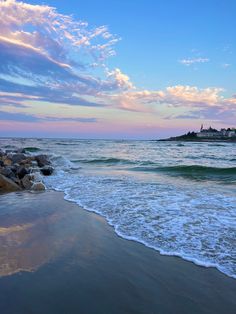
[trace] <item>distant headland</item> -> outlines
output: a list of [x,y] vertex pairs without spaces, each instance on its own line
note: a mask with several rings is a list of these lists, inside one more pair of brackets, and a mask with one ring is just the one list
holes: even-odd
[[217,141],[232,142],[236,142],[236,128],[226,128],[228,129],[223,128],[220,130],[215,129],[211,127],[207,129],[205,129],[202,124],[199,132],[195,132],[193,131],[179,136],[167,138],[168,139],[161,139],[157,141],[195,141],[202,142]]

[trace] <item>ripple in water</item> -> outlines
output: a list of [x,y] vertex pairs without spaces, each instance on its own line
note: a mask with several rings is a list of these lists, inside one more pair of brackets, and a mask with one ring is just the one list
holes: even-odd
[[89,211],[93,211],[105,217],[114,228],[118,235],[128,239],[137,241],[157,250],[162,254],[179,256],[202,266],[215,267],[225,274],[236,278],[236,267],[235,263],[236,257],[235,245],[236,231],[236,213],[233,205],[236,199],[231,193],[222,194],[215,188],[204,189],[196,184],[194,189],[186,184],[182,186],[162,183],[151,183],[136,181],[128,177],[88,176],[75,175],[66,177],[64,172],[57,174],[56,180],[52,177],[48,179],[47,184],[51,187],[65,192],[67,200],[75,202]]
[[45,182],[49,188],[64,191],[66,199],[77,203],[88,210],[96,212],[105,217],[119,235],[127,239],[138,241],[157,250],[163,254],[179,256],[200,265],[215,267],[229,276],[236,278],[236,196],[235,173],[236,165],[235,161],[236,149],[235,144],[186,143],[182,144],[170,142],[140,141],[67,140],[31,139],[0,139],[1,147],[8,145],[16,147],[37,147],[44,153],[51,154],[53,163],[57,166],[53,176],[45,178]]

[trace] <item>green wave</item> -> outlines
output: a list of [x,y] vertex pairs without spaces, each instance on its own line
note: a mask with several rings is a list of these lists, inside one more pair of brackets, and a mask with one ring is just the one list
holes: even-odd
[[41,150],[40,148],[36,147],[26,147],[25,146],[24,151],[29,152],[37,152]]
[[137,164],[135,163],[137,162],[126,159],[118,158],[109,157],[107,158],[103,157],[105,158],[97,158],[89,160],[85,159],[81,159],[73,160],[71,161],[77,163],[96,164],[104,164],[104,165],[108,164],[112,165],[119,164]]
[[137,171],[151,172],[160,173],[164,173],[177,176],[179,175],[182,176],[198,178],[213,178],[221,179],[219,178],[225,179],[227,178],[232,180],[236,180],[236,167],[222,168],[212,167],[197,165],[180,165],[176,166],[156,167],[135,167],[130,170]]

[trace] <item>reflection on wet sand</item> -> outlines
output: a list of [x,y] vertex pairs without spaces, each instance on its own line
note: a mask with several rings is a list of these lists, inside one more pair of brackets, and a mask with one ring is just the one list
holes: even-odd
[[[63,208],[56,208],[53,212],[47,208],[47,204],[43,202],[43,193],[42,196],[42,202],[34,202],[39,199],[32,194],[25,197],[21,197],[13,192],[11,195],[1,196],[0,203],[0,276],[10,275],[22,271],[34,271],[44,264],[58,257],[67,251],[71,249],[74,245],[80,241],[78,233],[79,224],[77,219],[78,214],[73,210],[63,210]],[[91,255],[91,249],[88,248],[79,254]],[[9,203],[11,207],[9,211],[6,211],[6,205],[9,209]],[[18,197],[18,202],[14,201]],[[28,198],[31,198],[30,203]],[[31,203],[31,208],[28,207]]]
[[[72,313],[123,313],[195,313],[234,314],[236,305],[235,298],[236,291],[235,280],[227,277],[214,269],[200,267],[175,257],[162,256],[155,251],[133,241],[128,241],[118,237],[102,217],[84,210],[80,208],[75,204],[64,201],[62,192],[47,191],[43,193],[12,193],[0,196],[0,277],[0,313],[9,314],[16,313],[20,314],[31,313],[57,314]],[[18,276],[18,271],[24,271]]]
[[13,226],[5,228],[7,227],[0,227],[0,235],[6,235],[10,233],[10,234],[14,232],[17,232],[25,230],[33,226],[31,225],[33,224],[24,224],[26,225]]

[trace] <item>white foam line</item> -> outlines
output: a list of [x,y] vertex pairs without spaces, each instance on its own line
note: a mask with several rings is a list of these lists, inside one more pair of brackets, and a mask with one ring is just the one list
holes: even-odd
[[167,256],[173,256],[181,258],[184,260],[194,263],[195,265],[204,267],[209,268],[215,268],[219,271],[225,275],[234,279],[236,279],[236,275],[233,275],[224,270],[221,266],[215,263],[203,261],[199,260],[188,255],[173,251],[171,252],[166,251],[158,247],[153,246],[141,239],[136,237],[126,235],[118,231],[118,226],[114,225],[108,217],[98,210],[93,209],[85,206],[79,201],[73,199],[69,197],[69,188],[64,190],[61,188],[51,188],[56,191],[64,192],[64,199],[67,201],[75,203],[85,210],[91,212],[93,212],[101,216],[106,220],[109,225],[113,227],[116,234],[120,237],[130,241],[134,241],[142,244],[149,248],[153,249],[158,252],[162,255]]

